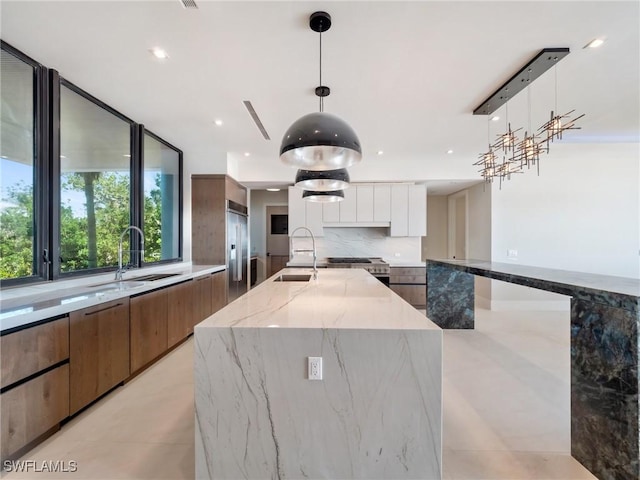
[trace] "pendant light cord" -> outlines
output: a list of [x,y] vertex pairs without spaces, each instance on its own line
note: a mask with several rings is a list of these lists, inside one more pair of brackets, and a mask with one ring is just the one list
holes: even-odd
[[[322,86],[322,31],[320,31],[319,34],[319,85]],[[324,97],[320,95],[319,102],[319,106],[320,112],[323,112],[324,102],[323,103]]]

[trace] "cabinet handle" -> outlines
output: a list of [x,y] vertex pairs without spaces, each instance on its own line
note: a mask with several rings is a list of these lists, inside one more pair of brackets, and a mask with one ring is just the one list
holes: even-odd
[[105,307],[101,309],[96,310],[91,312],[85,312],[84,315],[86,316],[98,313],[123,305],[123,303],[117,303],[117,304]]

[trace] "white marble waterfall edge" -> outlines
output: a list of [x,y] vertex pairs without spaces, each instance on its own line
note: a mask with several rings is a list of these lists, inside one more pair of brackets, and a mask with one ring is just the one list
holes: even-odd
[[[233,328],[196,328],[195,346],[196,478],[225,479],[294,478],[441,479],[442,470],[442,331],[432,329],[405,329]],[[307,380],[307,356],[323,356],[323,381]]]

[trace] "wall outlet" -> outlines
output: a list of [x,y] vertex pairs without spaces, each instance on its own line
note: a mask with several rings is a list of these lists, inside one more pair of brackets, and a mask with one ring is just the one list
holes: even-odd
[[518,251],[515,249],[508,249],[507,256],[507,258],[517,258],[518,256]]
[[322,380],[322,357],[308,357],[308,380]]
[[394,257],[400,257],[401,255],[400,253],[396,252],[395,254],[394,252]]

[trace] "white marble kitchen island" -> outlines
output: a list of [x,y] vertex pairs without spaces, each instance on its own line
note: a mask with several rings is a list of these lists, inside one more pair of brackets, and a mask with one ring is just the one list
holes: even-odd
[[[272,277],[195,327],[196,478],[224,479],[253,478],[319,478],[440,479],[442,471],[442,330],[362,269],[322,269],[315,280],[304,282],[274,282]],[[323,380],[308,380],[307,357],[323,357]],[[286,274],[310,273],[310,269],[285,269]]]

